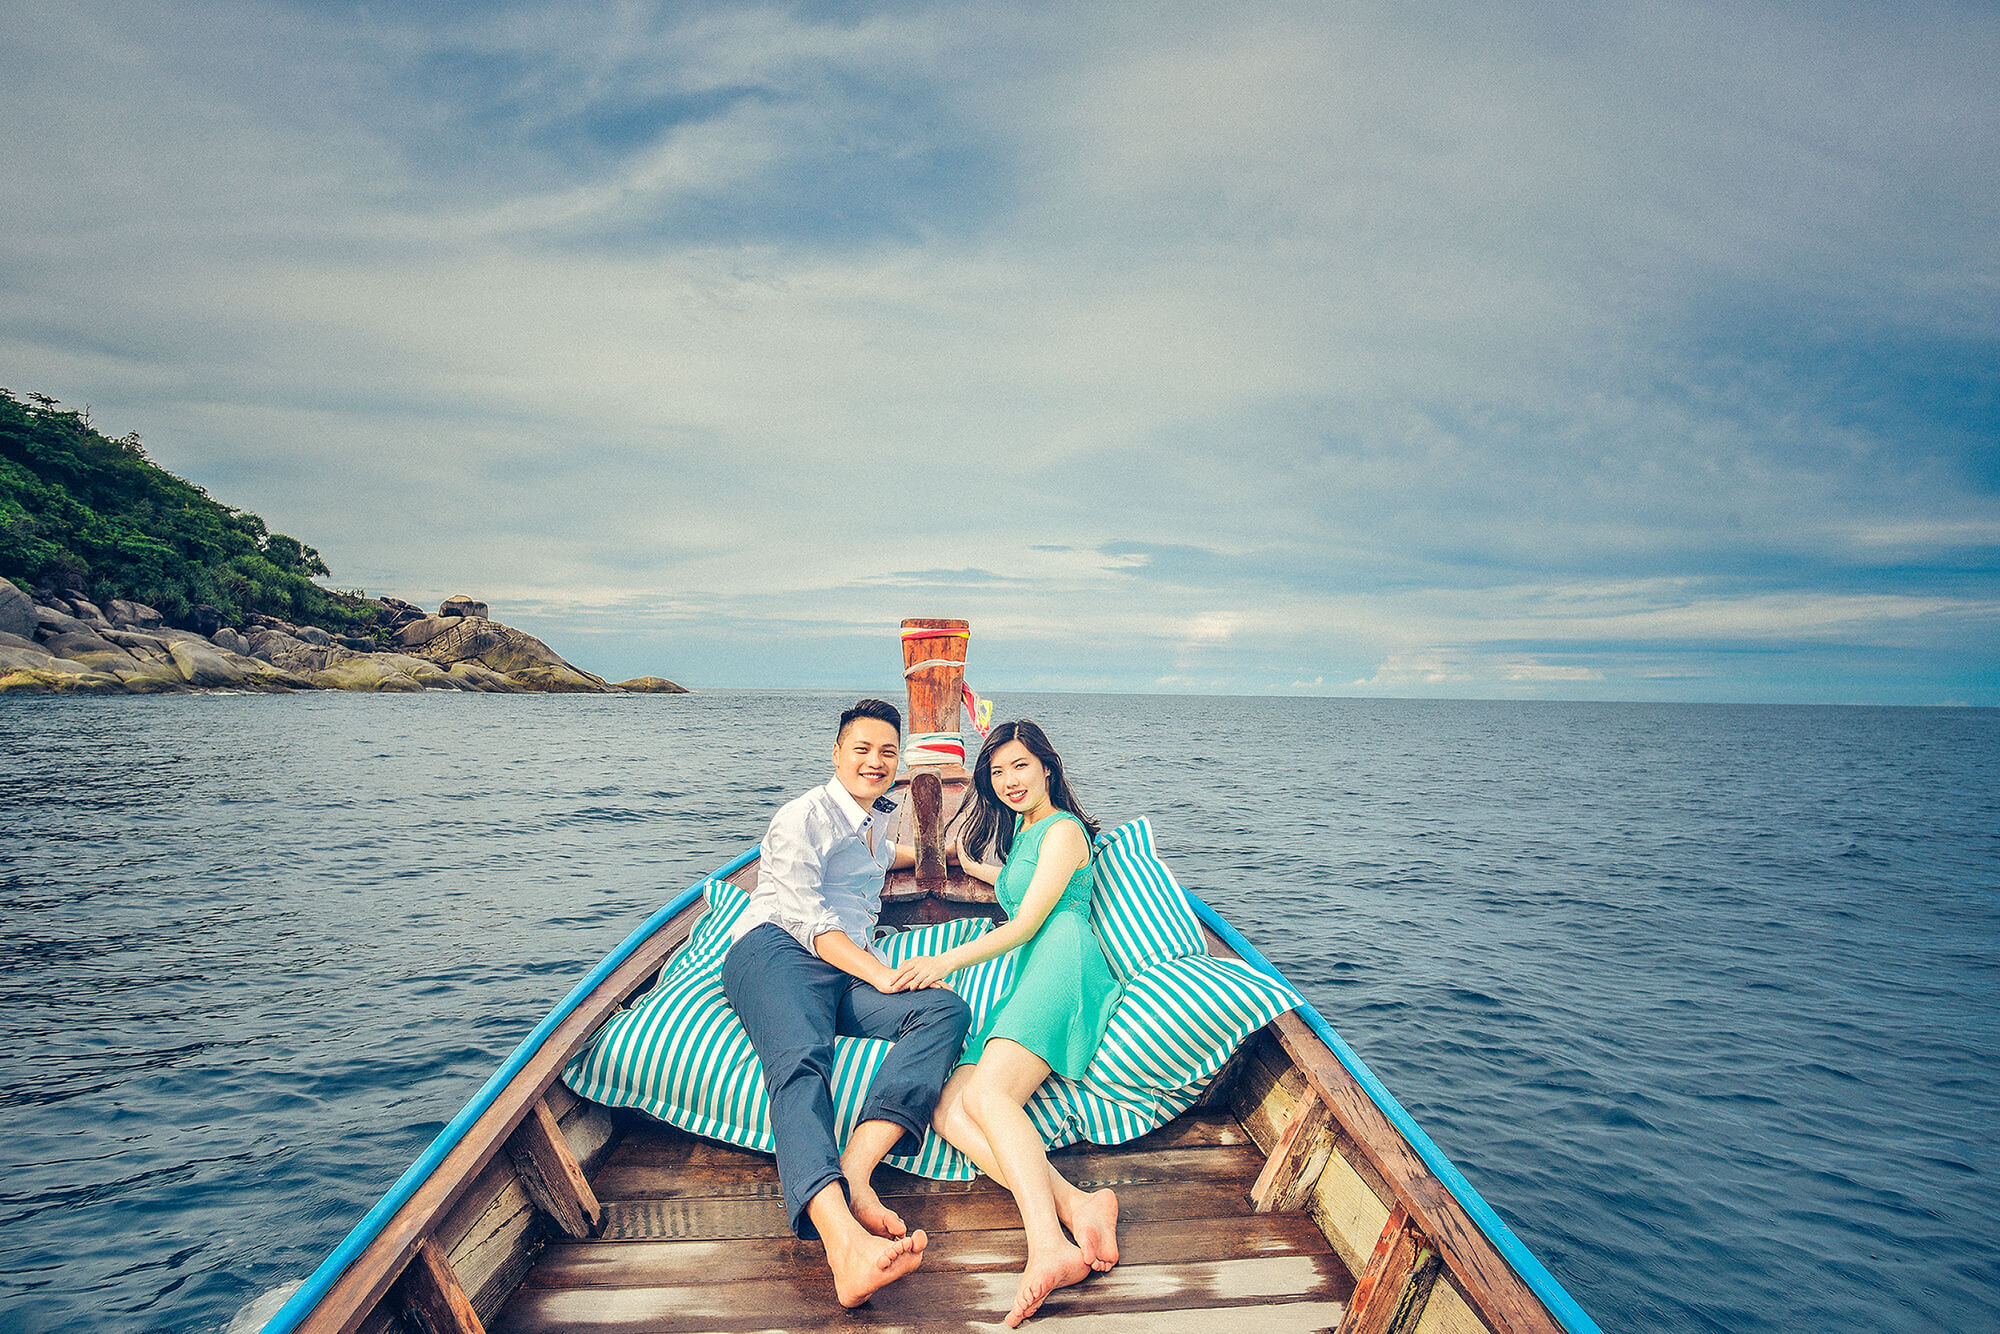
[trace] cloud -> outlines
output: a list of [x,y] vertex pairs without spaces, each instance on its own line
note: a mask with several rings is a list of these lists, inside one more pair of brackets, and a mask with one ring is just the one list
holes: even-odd
[[82,3],[19,15],[0,61],[0,172],[33,186],[0,199],[0,366],[8,383],[94,404],[98,420],[141,431],[158,459],[321,548],[344,586],[476,593],[670,671],[675,635],[783,685],[838,659],[786,652],[787,626],[858,627],[932,609],[975,615],[1005,669],[1046,684],[1263,690],[1323,679],[1383,690],[1791,689],[1743,672],[1752,655],[1799,686],[1898,699],[1919,680],[1995,703],[1989,642],[2000,583],[2000,480],[1990,459],[2000,393],[2000,113],[1988,91],[2000,20],[1979,8],[1877,11],[1525,6],[1503,23],[1476,7],[1164,6],[1140,29],[1117,16],[1006,5],[933,5],[862,16],[755,6],[535,5],[401,12],[189,2],[166,9]]

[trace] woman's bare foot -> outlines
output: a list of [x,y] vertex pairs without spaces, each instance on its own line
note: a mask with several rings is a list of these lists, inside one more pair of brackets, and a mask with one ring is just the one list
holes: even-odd
[[843,1307],[851,1308],[863,1304],[878,1290],[918,1269],[927,1241],[926,1234],[919,1230],[907,1236],[894,1239],[867,1237],[847,1245],[831,1244],[827,1246],[827,1260],[833,1275],[837,1299]]
[[1063,1220],[1088,1264],[1096,1272],[1106,1272],[1118,1263],[1120,1256],[1117,1234],[1119,1203],[1114,1192],[1107,1188],[1083,1195]]
[[1031,1253],[1006,1323],[1010,1328],[1017,1327],[1036,1312],[1050,1293],[1059,1288],[1080,1282],[1092,1272],[1092,1267],[1078,1247],[1065,1242],[1060,1249],[1044,1254]]
[[856,1220],[870,1233],[886,1239],[897,1239],[906,1236],[907,1229],[899,1215],[886,1207],[872,1189],[866,1186],[856,1187],[849,1181],[849,1208]]

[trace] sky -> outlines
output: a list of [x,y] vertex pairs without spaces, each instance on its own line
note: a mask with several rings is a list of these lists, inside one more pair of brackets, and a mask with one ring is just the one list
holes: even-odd
[[337,585],[429,603],[463,592],[607,678],[656,673],[696,687],[893,687],[900,617],[961,616],[973,622],[969,677],[980,689],[2000,706],[2000,8],[1989,4],[1163,4],[127,3],[0,1],[0,385],[54,395],[113,436],[137,429],[155,461],[320,549]]

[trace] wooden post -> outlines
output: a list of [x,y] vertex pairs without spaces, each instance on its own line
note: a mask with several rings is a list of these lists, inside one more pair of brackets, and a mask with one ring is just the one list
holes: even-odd
[[[959,733],[964,664],[970,623],[957,619],[904,619],[902,645],[909,709],[906,732],[911,736],[927,733]],[[937,893],[945,887],[949,878],[945,850],[942,775],[963,776],[964,767],[937,755],[911,752],[909,788],[914,827],[915,882],[924,892]],[[936,635],[909,637],[912,630],[943,631]]]
[[402,1313],[407,1320],[426,1334],[485,1334],[484,1326],[462,1288],[447,1258],[431,1236],[425,1235],[397,1283]]
[[927,767],[911,775],[909,791],[916,836],[914,878],[919,887],[929,893],[936,893],[947,884],[948,872],[944,831],[942,783],[935,769]]
[[601,1220],[601,1208],[545,1099],[538,1098],[507,1143],[507,1152],[527,1195],[568,1236],[577,1240],[593,1235]]
[[909,706],[906,729],[909,733],[958,732],[969,622],[961,620],[917,618],[902,621],[902,631],[932,630],[953,632],[932,637],[902,639],[902,645]]
[[1404,1296],[1422,1266],[1429,1264],[1431,1248],[1415,1225],[1405,1207],[1400,1204],[1391,1212],[1369,1260],[1360,1275],[1337,1334],[1387,1334],[1396,1329],[1405,1307]]

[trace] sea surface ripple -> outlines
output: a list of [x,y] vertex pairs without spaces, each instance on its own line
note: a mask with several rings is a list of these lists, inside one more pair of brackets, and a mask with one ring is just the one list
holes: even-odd
[[[1108,822],[1148,814],[1167,862],[1283,968],[1606,1331],[2000,1330],[2000,1172],[2000,712],[1959,710],[1038,695],[999,701],[1048,727],[1091,811]],[[0,1109],[0,1329],[213,1332],[315,1266],[576,979],[664,899],[756,841],[777,803],[825,777],[830,721],[846,695],[719,691],[674,697],[222,696],[0,700]]]

